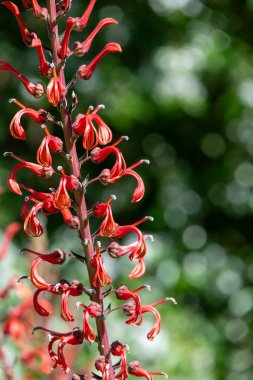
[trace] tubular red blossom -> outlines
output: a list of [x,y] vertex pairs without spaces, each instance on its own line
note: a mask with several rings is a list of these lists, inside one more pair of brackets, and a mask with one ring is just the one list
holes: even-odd
[[79,67],[78,72],[80,78],[84,80],[86,80],[90,79],[96,67],[100,61],[106,54],[111,53],[118,52],[122,52],[122,50],[119,44],[117,43],[112,42],[107,44],[97,56],[87,65],[83,65]]
[[11,73],[19,79],[25,87],[28,92],[36,98],[38,98],[42,96],[45,93],[44,86],[41,82],[34,83],[30,81],[25,77],[14,69],[12,65],[7,62],[3,61],[0,61],[0,71],[7,71]]
[[126,322],[128,324],[135,324],[137,321],[141,313],[140,307],[141,307],[140,297],[136,294],[136,292],[144,288],[145,286],[142,287],[132,291],[129,290],[127,286],[123,285],[122,285],[117,288],[116,287],[115,294],[117,299],[122,300],[128,300],[132,298],[134,300],[135,306],[135,311],[131,316]]
[[19,25],[23,41],[28,47],[30,47],[33,40],[33,39],[37,37],[35,33],[30,33],[27,28],[24,22],[21,17],[20,12],[17,6],[13,2],[9,1],[4,1],[1,3],[5,6],[12,12],[16,19]]
[[[68,344],[73,345],[78,345],[83,343],[84,337],[83,333],[78,327],[74,328],[71,332],[65,334],[56,332],[46,329],[42,327],[37,327],[33,330],[35,331],[40,329],[49,333],[49,340],[48,351],[51,358],[53,362],[53,368],[56,368],[59,364],[62,368],[65,373],[69,373],[69,367],[65,359],[63,351],[64,347]],[[59,341],[57,353],[56,354],[53,350],[53,346],[55,342],[56,342]]]
[[37,0],[31,0],[31,7],[33,8],[33,12],[36,17],[39,18],[44,19],[46,20],[48,16],[48,12],[46,8],[43,8],[39,6]]
[[41,109],[37,111],[30,108],[25,108],[18,111],[13,118],[10,124],[10,130],[11,134],[14,138],[24,140],[26,139],[26,135],[23,127],[21,124],[21,118],[24,114],[30,117],[37,123],[41,125],[42,124],[46,122],[48,118],[48,114],[45,110]]
[[113,356],[120,356],[121,358],[121,368],[117,375],[114,377],[117,379],[124,380],[128,377],[127,364],[126,355],[125,351],[127,347],[127,346],[118,341],[116,341],[111,344],[110,352],[111,352]]
[[115,19],[111,18],[106,18],[102,20],[101,20],[96,27],[90,34],[86,39],[85,41],[81,43],[82,42],[76,41],[74,44],[73,49],[73,53],[79,57],[80,57],[87,53],[88,52],[93,41],[93,40],[101,29],[106,26],[114,24],[118,24],[118,23]]
[[70,52],[68,48],[71,31],[73,30],[73,26],[76,24],[76,20],[78,19],[74,18],[71,17],[67,20],[65,33],[62,42],[61,47],[58,51],[57,53],[59,57],[59,58],[64,59],[70,54]]
[[34,237],[38,237],[42,235],[44,231],[43,232],[43,228],[36,216],[37,212],[43,208],[44,204],[45,203],[41,202],[34,205],[26,217],[24,221],[24,231],[30,236]]
[[95,367],[98,371],[102,373],[102,380],[109,380],[109,363],[107,359],[102,355],[103,356],[99,356],[98,358],[95,362]]
[[3,241],[2,241],[0,249],[0,259],[3,259],[7,253],[10,245],[14,237],[21,228],[21,224],[17,222],[13,222],[8,225],[5,230],[4,233]]
[[51,368],[50,360],[47,353],[46,349],[42,346],[29,351],[22,353],[21,358],[20,356],[21,362],[25,364],[28,369],[35,371],[40,371],[47,376],[50,372]]
[[[176,304],[176,302],[174,298],[165,298],[161,300],[149,305],[141,305],[140,308],[140,318],[136,325],[140,325],[142,322],[142,314],[149,312],[155,315],[155,324],[153,328],[151,329],[147,335],[148,340],[152,340],[159,334],[161,327],[161,319],[160,315],[156,309],[153,307],[165,302],[170,301]],[[123,307],[124,313],[128,316],[132,316],[136,314],[136,307],[133,301],[129,300],[131,301],[126,302]]]
[[128,373],[134,376],[139,377],[143,377],[147,379],[148,380],[153,380],[152,374],[153,375],[160,375],[166,377],[164,378],[168,378],[168,376],[163,372],[153,372],[143,369],[140,362],[135,360],[135,361],[130,362],[128,365]]
[[38,150],[36,155],[36,159],[39,165],[41,165],[44,167],[51,167],[52,165],[52,157],[51,152],[54,153],[58,153],[62,152],[63,147],[63,143],[61,139],[55,136],[50,135],[44,137]]
[[[67,208],[61,209],[57,209],[54,205],[54,201],[55,193],[45,193],[35,192],[31,189],[29,189],[32,195],[26,198],[21,210],[21,216],[25,223],[24,225],[25,231],[28,235],[33,236],[39,236],[43,233],[43,229],[36,217],[37,212],[40,211],[46,215],[59,212],[60,211],[65,222],[69,228],[79,228],[79,223],[78,218],[72,215],[71,211]],[[35,204],[29,212],[28,204],[32,201],[36,203]],[[67,176],[70,177],[68,186],[72,185],[72,176]]]
[[76,27],[76,30],[81,31],[85,28],[87,24],[91,13],[96,2],[96,0],[90,0],[90,1],[86,9],[81,17],[81,18],[78,19]]
[[52,69],[50,64],[46,59],[44,53],[44,51],[42,45],[41,40],[37,38],[34,38],[31,43],[31,47],[32,47],[36,49],[38,54],[40,64],[39,68],[41,73],[43,76],[47,76],[51,75],[52,71]]
[[23,302],[19,304],[14,308],[9,310],[3,327],[3,333],[6,335],[10,335],[14,341],[18,341],[24,336],[27,334],[27,330],[30,328],[30,324],[28,319],[23,316],[27,311],[31,310],[32,306],[32,300],[28,300]]
[[113,177],[120,177],[126,169],[126,164],[122,154],[119,149],[112,145],[101,149],[97,147],[91,151],[91,159],[93,163],[98,164],[102,162],[112,153],[114,153],[116,157],[116,161],[113,167],[110,172],[110,176]]
[[105,217],[99,228],[99,235],[103,237],[114,237],[119,226],[118,225],[114,220],[112,213],[112,210],[110,204],[111,200],[116,198],[113,196],[111,196],[107,201],[105,204],[106,206],[106,210]]
[[[87,150],[93,149],[99,145],[105,145],[109,143],[112,139],[112,133],[109,127],[108,127],[97,113],[100,109],[105,107],[103,105],[99,105],[93,111],[93,107],[89,107],[85,115],[79,114],[73,124],[73,128],[75,133],[80,136],[83,135],[83,147]],[[94,121],[96,125],[98,130],[98,132],[95,127]]]
[[65,96],[66,90],[66,89],[62,87],[61,83],[57,75],[55,67],[53,67],[53,76],[47,86],[46,93],[48,101],[55,107],[57,106],[61,98]]
[[61,178],[59,185],[55,193],[54,200],[54,207],[59,210],[61,210],[72,207],[71,206],[71,200],[67,190],[77,190],[79,186],[79,182],[76,177],[72,176],[63,175]]
[[96,248],[96,251],[93,257],[92,256],[91,264],[96,270],[93,281],[93,285],[96,287],[104,287],[112,283],[112,278],[108,275],[103,266],[103,257],[100,252],[100,245],[98,241]]
[[80,306],[83,307],[83,329],[84,339],[86,339],[89,343],[93,343],[96,338],[96,334],[90,324],[88,318],[89,316],[93,318],[95,318],[101,316],[102,311],[101,307],[98,303],[94,302],[93,302],[88,306],[87,306],[80,302],[76,302],[78,303],[76,305],[78,309]]
[[146,268],[145,264],[144,259],[139,259],[137,264],[133,269],[131,273],[130,273],[128,277],[131,279],[133,279],[141,277],[145,272]]
[[56,5],[57,12],[57,16],[64,16],[70,9],[72,4],[72,0],[60,0]]
[[66,255],[63,251],[58,248],[53,251],[52,253],[46,254],[42,254],[29,249],[23,248],[20,252],[22,253],[27,252],[25,253],[30,253],[38,256],[39,257],[35,258],[31,266],[30,275],[30,279],[34,286],[39,289],[47,289],[48,285],[46,281],[38,274],[37,269],[38,264],[44,261],[52,264],[56,264],[59,265],[64,263],[66,259]]
[[48,168],[29,162],[21,162],[21,163],[15,166],[10,173],[8,178],[8,182],[10,190],[15,193],[19,195],[23,195],[20,189],[20,187],[16,179],[16,174],[20,169],[25,168],[29,169],[30,170],[36,175],[42,177],[49,178],[53,175],[53,171],[52,167],[46,167]]

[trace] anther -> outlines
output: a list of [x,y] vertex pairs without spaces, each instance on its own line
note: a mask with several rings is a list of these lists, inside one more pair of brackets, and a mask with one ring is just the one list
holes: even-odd
[[12,152],[4,152],[3,155],[3,157],[7,157],[12,155],[14,153]]
[[147,284],[144,284],[144,287],[149,291],[151,291],[151,286]]
[[148,238],[152,241],[150,242],[154,242],[155,239],[154,239],[153,235],[149,234],[150,235],[145,235],[145,238]]
[[96,244],[98,248],[101,248],[101,242],[99,241],[97,241]]
[[77,303],[76,301],[76,308],[78,309],[80,307],[81,303],[79,300]]
[[121,139],[128,141],[129,139],[129,137],[127,136],[122,136]]
[[149,220],[153,222],[154,221],[154,217],[150,216],[146,216],[146,220]]
[[174,298],[170,297],[165,299],[168,301],[171,301],[173,304],[177,304],[177,302]]
[[141,163],[144,163],[148,165],[150,164],[150,160],[144,159],[143,160],[142,158]]
[[95,108],[91,105],[87,108],[91,111],[95,110],[93,109]]

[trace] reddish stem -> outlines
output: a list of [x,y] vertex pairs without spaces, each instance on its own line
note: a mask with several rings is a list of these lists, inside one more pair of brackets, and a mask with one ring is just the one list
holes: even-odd
[[[83,182],[80,171],[80,166],[77,154],[75,143],[72,142],[72,127],[71,116],[68,110],[67,100],[65,98],[60,107],[61,109],[61,117],[64,128],[63,129],[67,153],[71,155],[72,159],[69,162],[71,174],[75,175],[81,183]],[[61,61],[57,54],[60,47],[60,43],[58,29],[56,13],[56,7],[55,0],[48,0],[48,12],[49,16],[48,23],[48,28],[50,35],[53,59],[56,66],[57,67]],[[75,201],[77,208],[77,213],[80,223],[79,235],[83,242],[87,241],[91,242],[92,241],[85,197],[82,191],[75,191]],[[89,277],[90,285],[96,292],[92,300],[100,304],[103,311],[104,310],[103,303],[102,288],[94,288],[93,283],[95,273],[95,269],[90,264],[92,256],[94,255],[94,249],[92,243],[90,243],[84,247],[84,251],[86,259],[86,264]],[[98,341],[98,347],[100,354],[106,356],[109,354],[110,346],[107,329],[106,322],[103,318],[96,318],[97,333]],[[59,77],[63,88],[66,84],[65,77],[63,68],[60,69]],[[110,367],[108,380],[114,380],[114,373],[111,361],[109,358]]]

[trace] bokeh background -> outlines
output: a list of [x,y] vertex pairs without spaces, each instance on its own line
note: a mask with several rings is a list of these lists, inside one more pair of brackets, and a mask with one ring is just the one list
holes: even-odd
[[[78,81],[75,88],[79,101],[76,113],[85,111],[89,105],[104,103],[107,107],[100,114],[113,130],[116,138],[127,134],[131,140],[120,145],[129,165],[142,158],[150,159],[151,164],[137,169],[146,182],[146,196],[140,204],[130,204],[134,181],[126,178],[109,188],[96,184],[86,192],[89,206],[97,200],[104,201],[112,192],[118,196],[112,208],[120,225],[133,222],[145,215],[153,215],[156,221],[144,223],[143,231],[154,235],[155,242],[149,244],[145,282],[151,284],[153,292],[142,295],[147,304],[166,296],[176,297],[179,305],[165,304],[158,307],[162,315],[162,333],[151,343],[144,337],[153,323],[153,317],[146,314],[144,325],[135,328],[124,325],[122,313],[118,312],[109,321],[112,339],[120,339],[131,346],[130,359],[138,359],[150,370],[165,370],[173,380],[249,380],[253,378],[252,330],[253,232],[253,1],[221,0],[153,0],[111,1],[99,0],[86,32],[91,31],[101,17],[115,17],[120,25],[109,27],[99,34],[88,56],[80,59],[72,58],[66,64],[67,75],[70,80],[79,64],[87,63],[109,41],[120,42],[124,53],[105,58],[89,82]],[[26,119],[27,143],[15,141],[9,135],[9,123],[17,107],[8,103],[8,98],[15,97],[30,107],[47,108],[46,99],[35,100],[26,94],[17,81],[7,73],[0,72],[1,103],[0,108],[1,152],[12,150],[33,162],[42,135],[37,126]],[[1,266],[1,289],[13,275],[27,274],[26,259],[18,254],[18,248],[31,244],[49,251],[56,246],[81,252],[78,240],[63,225],[58,215],[49,218],[43,240],[32,242],[20,231]],[[22,45],[17,22],[3,6],[0,11],[0,59],[13,63],[16,68],[33,80],[39,79],[36,53]],[[6,182],[9,170],[15,165],[14,160],[1,158],[1,185],[6,191],[0,197],[0,226],[3,230],[9,222],[20,220],[19,212],[23,199],[8,192]],[[128,260],[115,262],[106,257],[106,265],[116,284],[123,283],[131,268]],[[17,349],[10,339],[2,337],[11,362],[15,363],[15,379],[22,379],[26,369],[20,362]],[[60,276],[87,280],[87,276],[79,264],[71,263],[59,268]],[[80,372],[92,365],[92,350],[87,345],[79,351],[79,358],[76,365]],[[29,12],[23,15],[27,23],[45,42],[47,37],[43,22],[36,22]],[[44,181],[24,173],[18,177],[31,187],[47,191],[49,185]],[[10,299],[1,302],[0,310],[2,322],[6,317],[7,309],[18,301],[13,293]],[[80,15],[86,2],[74,0],[71,15]],[[92,177],[102,169],[90,165],[82,172]],[[62,321],[54,319],[49,326],[68,331]],[[73,39],[83,40],[81,35],[73,33]]]

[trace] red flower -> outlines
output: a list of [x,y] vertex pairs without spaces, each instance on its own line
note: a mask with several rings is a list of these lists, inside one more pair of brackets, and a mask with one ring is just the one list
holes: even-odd
[[97,360],[95,362],[95,367],[98,371],[102,373],[102,380],[109,380],[109,365],[108,360],[104,357],[106,356],[99,356]]
[[[161,300],[149,305],[141,305],[140,308],[139,321],[136,322],[135,325],[140,325],[142,322],[142,314],[146,313],[147,312],[151,312],[155,317],[155,324],[153,328],[151,329],[147,335],[148,340],[152,340],[159,334],[161,327],[161,319],[160,315],[156,309],[153,307],[168,301],[172,301],[175,305],[177,303],[176,302],[174,298],[165,298]],[[137,312],[136,311],[136,306],[134,302],[130,300],[126,303],[125,303],[123,307],[124,313],[128,316],[136,316]],[[125,322],[128,323],[128,320]]]
[[11,171],[8,177],[8,184],[11,191],[19,195],[23,195],[20,189],[20,187],[16,179],[16,174],[20,169],[25,168],[29,169],[30,170],[36,175],[42,177],[49,178],[53,175],[53,171],[52,167],[45,167],[29,162],[24,161],[14,167]]
[[149,290],[151,290],[150,289],[149,285],[144,285],[134,290],[129,290],[127,286],[123,285],[120,286],[116,288],[115,293],[117,299],[122,300],[128,300],[132,298],[134,301],[135,309],[134,313],[131,314],[131,318],[130,318],[125,322],[128,324],[135,324],[139,317],[141,313],[141,305],[140,298],[136,293],[141,290],[145,288]]
[[[35,192],[30,188],[31,195],[26,198],[21,210],[21,216],[24,221],[24,228],[26,233],[31,236],[40,236],[43,232],[42,226],[36,217],[37,212],[40,211],[46,215],[59,212],[60,210],[65,223],[71,228],[79,229],[79,222],[77,217],[72,215],[70,210],[67,208],[57,209],[54,204],[55,193],[45,193]],[[31,201],[35,202],[35,205],[29,210],[28,206]]]
[[51,135],[46,135],[43,139],[39,148],[36,155],[37,163],[45,167],[51,167],[52,165],[52,159],[51,152],[54,153],[58,153],[62,152],[63,147],[63,143],[61,139],[55,136]]
[[39,371],[43,373],[44,375],[48,375],[50,373],[51,369],[51,364],[46,350],[44,346],[41,346],[29,351],[24,352],[22,353],[20,358],[22,363],[24,363],[26,367],[33,371]]
[[96,337],[96,334],[92,328],[88,320],[89,316],[93,318],[95,318],[101,316],[102,311],[101,307],[98,303],[94,302],[93,302],[88,306],[87,306],[80,302],[76,303],[77,308],[82,307],[83,307],[83,329],[84,339],[86,339],[89,343],[93,343]]
[[0,259],[3,259],[8,251],[9,246],[17,232],[21,229],[21,224],[17,222],[13,222],[8,225],[5,230],[4,233],[3,241],[2,241],[0,249]]
[[[100,109],[105,107],[103,105],[98,105],[94,110],[91,105],[85,115],[81,114],[78,115],[73,125],[74,133],[80,136],[83,135],[83,146],[86,150],[90,150],[94,148],[98,145],[105,145],[109,143],[112,139],[112,133],[109,127],[108,127],[97,113]],[[98,132],[96,129],[95,125],[97,125]]]
[[39,289],[47,289],[48,285],[46,281],[38,274],[37,269],[38,264],[44,261],[53,264],[57,264],[59,265],[64,263],[66,259],[66,255],[62,250],[58,248],[53,251],[52,253],[44,254],[25,248],[24,248],[20,250],[20,254],[25,252],[33,254],[37,256],[34,260],[31,266],[30,273],[30,279],[34,286]]
[[23,41],[28,47],[30,47],[33,39],[37,37],[35,33],[30,33],[27,28],[22,18],[21,17],[20,12],[17,6],[13,2],[9,1],[4,1],[1,3],[5,6],[12,12],[16,19],[19,25]]
[[71,199],[69,195],[67,190],[71,191],[76,190],[80,187],[80,184],[78,180],[75,176],[71,175],[71,176],[66,175],[63,170],[62,167],[58,167],[58,170],[62,171],[63,175],[62,176],[58,187],[54,195],[54,200],[53,204],[56,209],[61,210],[68,208],[68,210],[71,206]]
[[57,14],[58,18],[60,16],[64,16],[70,9],[72,4],[72,0],[61,0],[56,4]]
[[85,288],[80,282],[76,280],[72,280],[70,284],[67,280],[62,280],[56,284],[47,284],[42,286],[38,281],[38,275],[36,275],[36,282],[34,276],[32,282],[37,288],[33,298],[34,307],[37,313],[42,316],[49,316],[49,312],[38,302],[38,298],[41,293],[46,291],[52,294],[58,295],[62,296],[61,306],[61,310],[60,314],[63,320],[68,321],[66,322],[74,321],[74,318],[69,309],[68,304],[68,300],[69,296],[75,297],[80,296],[84,292],[90,295],[92,292]]
[[147,379],[148,380],[153,380],[152,374],[153,375],[159,375],[164,376],[167,380],[168,378],[168,377],[166,373],[162,372],[154,372],[148,371],[142,368],[140,362],[135,360],[135,361],[130,362],[128,365],[128,373],[134,376],[139,377],[143,377]]
[[3,61],[0,61],[0,71],[8,71],[18,78],[23,84],[28,92],[36,98],[38,98],[42,96],[45,92],[44,85],[40,82],[34,83],[30,81],[25,77],[14,69],[12,65],[7,62]]
[[[26,135],[22,125],[21,124],[21,118],[24,114],[30,117],[37,123],[41,125],[42,124],[46,122],[48,118],[48,114],[45,110],[41,109],[37,111],[30,108],[23,108],[15,114],[10,124],[10,130],[11,134],[14,138],[24,140],[26,139]],[[13,102],[14,100],[15,99],[10,100]]]
[[87,65],[83,65],[79,67],[78,73],[80,78],[84,80],[89,80],[92,75],[96,67],[100,61],[106,54],[111,53],[118,52],[122,52],[122,50],[119,44],[117,43],[112,42],[107,44],[97,56]]
[[125,351],[127,347],[127,345],[123,345],[121,342],[117,341],[116,341],[111,344],[110,351],[111,352],[113,356],[120,356],[121,358],[121,368],[117,375],[114,377],[117,379],[124,380],[128,377],[127,366],[126,355]]
[[67,20],[65,33],[62,42],[61,47],[58,51],[58,56],[63,59],[65,59],[70,53],[68,50],[69,41],[71,32],[72,30],[81,31],[84,29],[88,21],[90,15],[95,4],[96,0],[90,0],[90,2],[88,6],[83,14],[81,18],[73,18],[71,17]]
[[119,149],[113,145],[111,146],[105,147],[101,149],[97,147],[91,151],[91,159],[93,163],[98,164],[102,163],[111,153],[114,153],[116,157],[116,161],[113,167],[110,171],[110,176],[113,177],[120,177],[126,169],[126,164],[122,154]]
[[73,53],[79,57],[80,57],[87,53],[89,50],[94,38],[103,27],[106,26],[114,24],[118,24],[118,23],[115,19],[111,18],[106,18],[102,20],[101,20],[96,27],[85,40],[85,41],[81,43],[82,42],[76,41],[74,44],[73,49]]
[[25,3],[27,6],[28,7],[33,9],[33,12],[36,17],[42,19],[46,20],[48,16],[48,13],[46,8],[43,8],[39,6],[37,0],[22,0],[23,4]]
[[52,68],[50,64],[46,59],[44,53],[44,51],[42,45],[41,40],[37,38],[35,38],[32,40],[31,47],[32,47],[36,49],[38,54],[40,64],[39,68],[42,75],[45,76],[49,76],[52,72]]
[[131,273],[130,273],[128,277],[131,279],[139,278],[140,277],[144,274],[146,269],[144,259],[139,259],[137,264],[133,269]]
[[[69,368],[64,356],[63,350],[66,344],[74,345],[78,345],[83,343],[84,336],[82,331],[77,327],[68,333],[60,333],[49,330],[43,327],[36,327],[33,331],[39,330],[39,329],[49,333],[49,340],[48,351],[51,358],[53,362],[53,368],[56,368],[59,364],[62,368],[65,373],[69,373]],[[53,347],[54,343],[59,341],[57,352],[58,353],[54,352]]]
[[[112,213],[112,210],[110,204],[111,200],[116,199],[116,198],[113,194],[107,201],[104,205],[105,205],[106,210],[105,217],[99,228],[99,235],[103,237],[114,237],[119,226],[118,225],[114,220]],[[102,207],[100,203],[100,205],[100,210]]]
[[65,88],[62,87],[60,80],[57,75],[55,67],[53,65],[53,76],[47,86],[46,93],[49,103],[50,103],[55,107],[57,106],[60,100],[63,96],[65,96],[66,91]]
[[100,248],[101,246],[100,242],[97,242],[96,249],[96,251],[94,255],[91,260],[91,264],[96,270],[96,272],[93,279],[93,283],[94,287],[104,287],[112,283],[112,278],[108,275],[103,266],[103,257],[100,252]]

